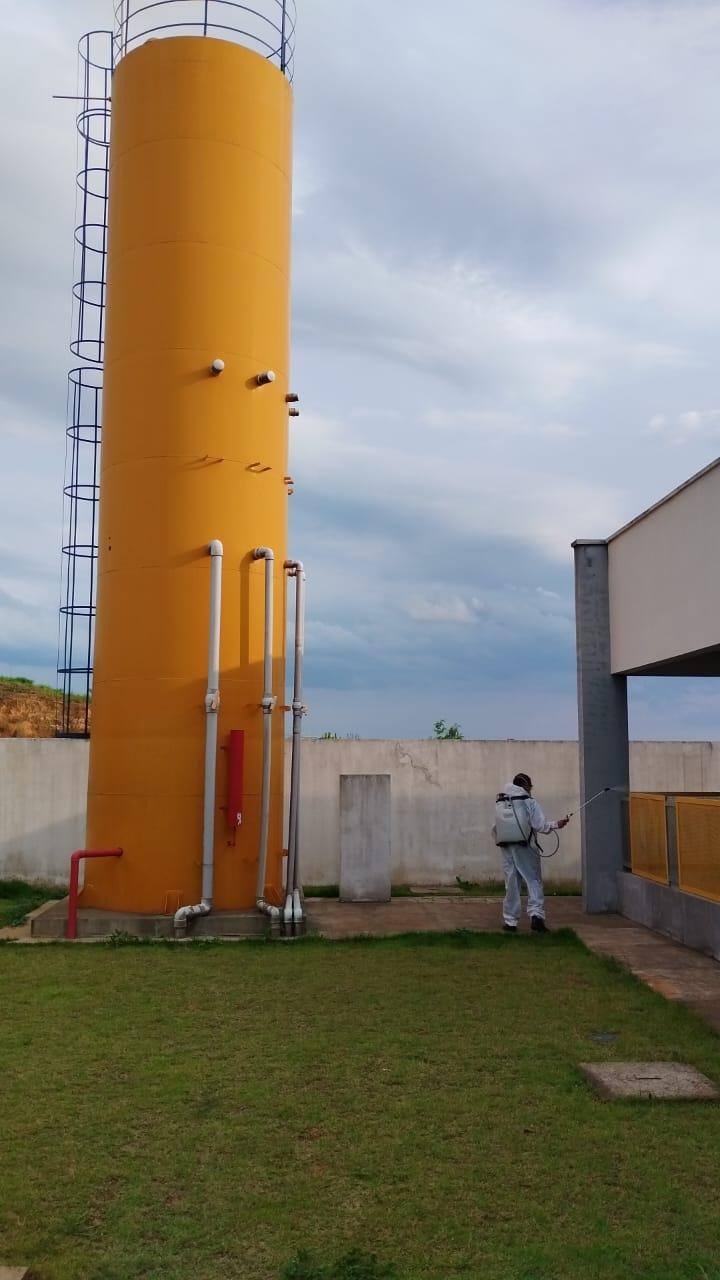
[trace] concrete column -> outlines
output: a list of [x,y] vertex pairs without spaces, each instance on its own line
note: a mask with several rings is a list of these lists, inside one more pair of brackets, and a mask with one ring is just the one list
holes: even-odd
[[[580,792],[583,802],[607,786],[629,788],[629,760],[627,678],[612,675],[611,660],[608,567],[608,545],[604,542],[579,541],[574,543],[575,567],[580,771]],[[623,793],[613,790],[583,811],[581,832],[583,899],[586,911],[594,913],[618,910],[618,875],[623,869]]]
[[340,899],[346,901],[387,902],[391,897],[391,779],[389,774],[367,775],[340,776]]

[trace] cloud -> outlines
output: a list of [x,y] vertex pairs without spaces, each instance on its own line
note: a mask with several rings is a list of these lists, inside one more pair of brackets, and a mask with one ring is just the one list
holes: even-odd
[[577,438],[585,433],[568,423],[550,421],[539,424],[512,413],[489,409],[484,410],[462,409],[455,410],[433,409],[423,415],[423,423],[433,429],[443,431],[465,431],[485,436],[518,437],[532,437],[550,440]]
[[[575,733],[571,539],[605,535],[709,461],[717,447],[716,355],[720,278],[720,226],[716,217],[720,137],[707,125],[720,111],[720,22],[710,0],[513,0],[458,0],[444,25],[432,0],[416,0],[410,25],[402,5],[302,0],[297,47],[293,378],[303,398],[303,416],[293,425],[291,547],[308,567],[308,698],[327,728],[362,733],[427,733],[438,716],[460,721],[469,734]],[[77,35],[111,19],[111,0],[26,0],[0,13],[0,38],[8,55],[0,89],[0,164],[11,177],[0,212],[0,356],[3,501],[0,514],[0,619],[8,639],[0,664],[14,662],[24,641],[40,675],[51,677],[56,630],[75,187],[73,105],[51,101],[52,92],[73,92]]]
[[557,477],[549,458],[535,466],[520,454],[509,467],[506,442],[498,432],[492,450],[485,445],[477,455],[440,453],[430,431],[422,435],[416,428],[414,450],[360,437],[337,422],[309,415],[304,418],[302,445],[293,464],[299,491],[311,495],[351,486],[354,492],[363,492],[379,512],[391,507],[416,521],[433,522],[451,557],[455,538],[499,537],[535,545],[546,555],[568,562],[570,544],[580,527],[594,531],[615,527],[623,509],[619,490],[578,476]]
[[464,624],[477,622],[479,618],[478,608],[475,600],[468,602],[457,596],[452,596],[444,600],[429,600],[421,596],[410,597],[405,606],[405,612],[410,619],[417,622],[447,622]]
[[685,445],[691,441],[701,439],[712,441],[720,440],[720,410],[688,410],[670,418],[662,414],[654,415],[648,424],[647,433],[665,440],[674,445]]

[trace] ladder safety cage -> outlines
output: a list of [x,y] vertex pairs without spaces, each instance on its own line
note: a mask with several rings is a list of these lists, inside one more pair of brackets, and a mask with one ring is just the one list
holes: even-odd
[[294,75],[294,57],[297,17],[296,0],[255,0],[255,4],[244,4],[236,0],[115,0],[115,28],[113,44],[114,66],[128,53],[146,41],[166,36],[197,35],[226,39],[253,49],[277,65],[291,83]]
[[78,363],[68,374],[60,616],[59,620],[58,675],[61,693],[56,731],[60,737],[87,737],[89,733],[98,547],[98,507],[106,295],[112,59],[113,32],[99,30],[86,33],[79,42],[77,135],[78,146],[74,273],[70,350]]

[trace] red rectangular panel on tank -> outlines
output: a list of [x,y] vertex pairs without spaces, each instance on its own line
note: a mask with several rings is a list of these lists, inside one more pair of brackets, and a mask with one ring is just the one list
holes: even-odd
[[244,772],[245,730],[232,730],[229,735],[228,754],[228,783],[226,813],[228,827],[234,833],[242,823]]

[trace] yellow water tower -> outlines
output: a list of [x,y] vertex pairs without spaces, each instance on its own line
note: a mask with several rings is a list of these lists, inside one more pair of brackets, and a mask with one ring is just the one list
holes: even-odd
[[[286,599],[289,577],[302,592],[303,566],[288,561],[288,418],[296,412],[289,379],[289,301],[292,141],[291,57],[294,14],[283,0],[228,6],[220,0],[187,0],[148,7],[144,0],[123,0],[116,15],[110,158],[108,257],[97,602],[87,832],[88,852],[122,849],[122,856],[88,859],[79,907],[174,918],[178,930],[211,913],[248,909],[292,918],[301,911],[293,867],[297,795],[293,796],[290,869],[284,877],[283,807]],[[299,666],[294,703],[296,730],[302,713]],[[302,658],[302,608],[298,599],[296,653]]]

